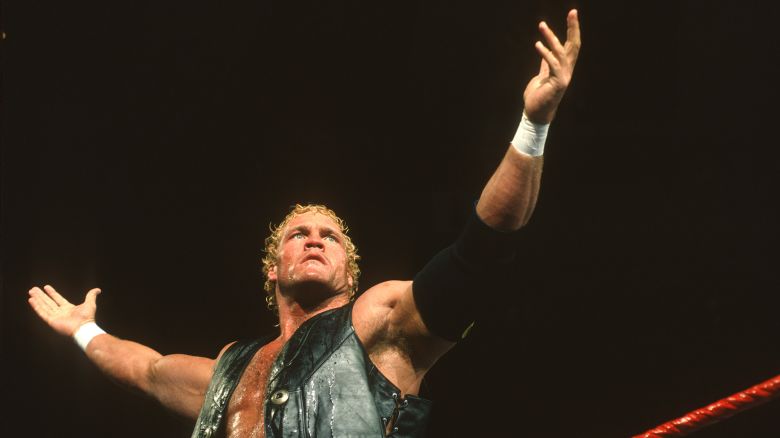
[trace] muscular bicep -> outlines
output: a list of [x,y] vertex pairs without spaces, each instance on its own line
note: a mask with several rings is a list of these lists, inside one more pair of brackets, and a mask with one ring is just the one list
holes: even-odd
[[430,331],[423,320],[414,300],[412,281],[389,281],[371,288],[358,298],[353,311],[353,324],[359,337],[370,353],[380,351],[395,350],[406,356],[415,370],[423,373],[432,367],[436,360],[452,347],[454,343],[441,338]]
[[211,379],[216,361],[208,358],[178,354],[174,354],[161,357],[152,363],[149,370],[149,377],[148,381],[150,386],[147,390],[164,406],[188,418],[196,419],[201,408],[207,388]]

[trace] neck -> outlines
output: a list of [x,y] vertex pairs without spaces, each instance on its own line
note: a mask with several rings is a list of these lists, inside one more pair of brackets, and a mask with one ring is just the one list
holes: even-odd
[[328,310],[340,307],[349,303],[349,299],[346,293],[331,296],[315,303],[303,303],[289,296],[282,295],[277,286],[276,296],[276,300],[278,304],[279,322],[279,326],[281,331],[280,337],[281,341],[286,342],[302,324],[310,318],[318,314]]

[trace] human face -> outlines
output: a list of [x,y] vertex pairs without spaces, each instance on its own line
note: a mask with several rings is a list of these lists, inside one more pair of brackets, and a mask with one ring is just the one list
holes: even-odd
[[297,294],[307,290],[317,295],[308,298],[324,297],[349,292],[353,282],[347,271],[347,258],[344,246],[344,237],[338,224],[328,216],[313,212],[307,212],[294,217],[286,226],[281,238],[277,263],[268,273],[269,280],[276,282],[278,290],[283,294]]

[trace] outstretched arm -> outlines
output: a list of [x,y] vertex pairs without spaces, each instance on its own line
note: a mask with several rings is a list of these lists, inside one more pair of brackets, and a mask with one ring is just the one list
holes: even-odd
[[477,217],[472,217],[457,242],[434,257],[412,282],[387,282],[370,289],[358,298],[353,309],[353,321],[356,331],[366,347],[374,363],[404,391],[415,391],[426,371],[458,340],[466,335],[478,312],[493,303],[489,294],[475,298],[475,294],[486,287],[487,281],[503,263],[507,263],[514,249],[510,231],[518,230],[529,220],[537,199],[542,169],[541,144],[547,126],[552,120],[571,78],[580,46],[580,33],[577,12],[573,9],[567,16],[567,41],[562,44],[544,21],[539,26],[544,42],[536,42],[536,48],[542,58],[539,72],[529,83],[524,93],[524,119],[504,158],[484,188],[476,209]]
[[411,318],[407,321],[421,320],[432,334],[450,341],[456,341],[466,335],[470,326],[480,312],[495,304],[500,298],[496,293],[474,299],[474,293],[490,287],[490,279],[511,266],[515,251],[514,231],[525,225],[531,216],[538,196],[542,169],[542,153],[547,126],[552,120],[571,78],[580,47],[580,34],[577,10],[571,10],[567,17],[567,40],[563,45],[544,21],[538,25],[545,43],[537,42],[535,46],[542,58],[539,72],[528,84],[524,93],[525,108],[524,115],[517,133],[497,169],[485,186],[476,207],[476,215],[471,217],[455,243],[438,254],[415,276],[412,288],[415,307],[421,318]]
[[[84,347],[87,355],[105,374],[123,384],[141,391],[157,399],[166,407],[186,417],[197,418],[207,388],[213,372],[214,360],[206,358],[183,355],[163,355],[148,347],[103,333],[93,337]],[[101,290],[93,289],[88,292],[82,304],[74,305],[61,296],[53,287],[47,285],[42,289],[34,286],[29,292],[29,303],[38,315],[56,332],[65,336],[73,337],[79,329],[94,321],[96,310],[96,299]]]
[[[543,156],[533,156],[525,151],[525,145],[519,144],[524,136],[534,135],[520,131],[495,172],[484,188],[477,206],[477,214],[489,227],[503,231],[514,231],[523,226],[531,217],[538,195],[543,164]],[[538,27],[545,42],[537,41],[535,47],[542,58],[539,72],[528,84],[524,93],[524,119],[520,128],[543,129],[553,120],[559,104],[570,82],[581,44],[579,22],[576,10],[571,10],[567,17],[567,40],[562,44],[545,22],[541,22]]]

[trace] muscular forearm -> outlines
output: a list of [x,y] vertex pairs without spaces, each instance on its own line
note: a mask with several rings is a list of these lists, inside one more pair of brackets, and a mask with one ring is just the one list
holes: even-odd
[[520,152],[511,144],[508,150],[500,164],[484,188],[477,206],[477,214],[489,227],[503,231],[514,231],[526,224],[530,218],[534,209],[538,195],[543,165],[543,156],[534,157]]
[[524,92],[524,118],[512,145],[496,171],[484,189],[477,207],[477,213],[484,222],[492,228],[503,231],[513,231],[523,226],[529,220],[534,208],[538,194],[543,162],[541,156],[546,127],[553,119],[559,104],[570,82],[581,44],[578,14],[576,10],[571,10],[567,16],[567,38],[565,44],[560,41],[545,22],[538,24],[544,43],[538,40],[535,46],[542,59],[539,72],[529,83]]
[[120,339],[104,333],[93,338],[86,348],[86,354],[106,375],[124,385],[142,392],[158,400],[163,406],[189,418],[196,419],[212,373],[214,361],[207,358],[177,354],[163,356],[155,350],[135,342]]
[[108,334],[101,334],[92,339],[87,346],[86,353],[89,359],[96,364],[101,371],[114,380],[124,385],[141,391],[154,396],[154,388],[152,384],[154,366],[157,361],[161,359],[162,355],[156,351],[138,343],[121,339]]
[[29,302],[35,312],[59,334],[74,338],[87,355],[107,376],[131,388],[139,390],[157,399],[166,407],[190,418],[196,418],[213,372],[214,359],[175,354],[163,356],[151,348],[107,334],[94,323],[96,308],[96,298],[100,291],[97,287],[87,293],[84,303],[77,305],[71,303],[63,297],[51,286],[47,284],[43,289],[36,287],[31,288]]

